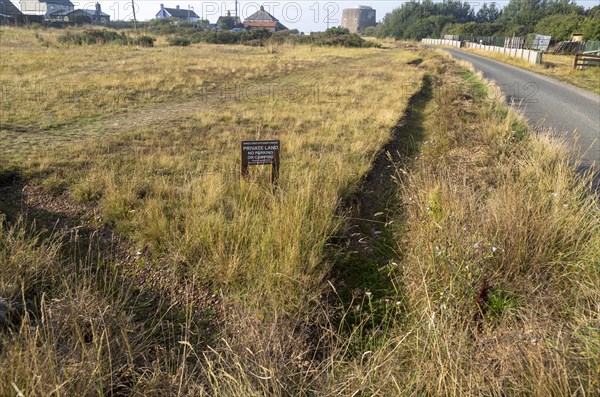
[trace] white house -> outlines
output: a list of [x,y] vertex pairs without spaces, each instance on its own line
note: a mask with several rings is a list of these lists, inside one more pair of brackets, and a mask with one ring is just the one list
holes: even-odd
[[194,23],[199,21],[200,17],[192,10],[190,8],[186,9],[180,9],[179,5],[176,6],[176,8],[165,8],[162,3],[160,6],[160,11],[156,15],[156,19],[171,18],[175,18]]
[[69,0],[20,0],[21,13],[33,15],[42,15],[47,19],[63,19],[66,15],[74,10],[74,4]]

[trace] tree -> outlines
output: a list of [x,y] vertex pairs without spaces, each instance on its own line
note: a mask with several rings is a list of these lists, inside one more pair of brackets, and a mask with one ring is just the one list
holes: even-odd
[[455,0],[445,0],[442,2],[434,2],[431,0],[425,0],[421,2],[412,1],[405,3],[385,16],[379,29],[380,35],[389,37],[418,39],[430,36],[439,36],[444,26],[448,23],[463,23],[470,22],[475,20],[475,16],[471,7],[468,3]]
[[364,29],[362,33],[364,34],[362,35],[369,37],[373,37],[377,36],[377,28],[374,26],[369,26]]
[[492,2],[489,6],[485,2],[476,15],[476,21],[480,23],[490,22],[494,22],[501,16],[502,12],[497,6],[495,2]]
[[600,14],[595,18],[589,17],[581,24],[580,28],[581,32],[586,40],[600,40]]
[[576,14],[564,15],[557,14],[555,15],[547,16],[538,22],[535,28],[535,32],[540,34],[549,35],[559,41],[569,40],[574,32],[575,34],[579,29],[585,17]]

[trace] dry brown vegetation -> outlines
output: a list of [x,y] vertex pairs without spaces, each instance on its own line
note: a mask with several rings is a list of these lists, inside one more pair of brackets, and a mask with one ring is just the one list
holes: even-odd
[[[179,50],[164,46],[134,50],[108,46],[81,47],[88,65],[127,55],[127,62],[114,68],[123,72],[152,58],[167,64],[146,68],[142,81],[160,81],[164,67],[176,67],[183,82],[214,61],[231,66],[244,56],[243,73],[230,78],[249,88],[243,96],[191,90],[185,84],[171,86],[151,101],[133,88],[130,104],[113,113],[98,112],[85,95],[76,97],[69,112],[61,112],[52,97],[31,107],[51,109],[42,122],[15,109],[31,103],[30,98],[3,97],[0,137],[9,144],[0,149],[0,267],[0,394],[33,396],[110,395],[320,396],[325,395],[591,395],[598,386],[599,334],[600,210],[587,176],[576,176],[565,143],[529,133],[521,119],[488,95],[489,88],[467,68],[442,55],[407,46],[384,49],[331,49],[285,46],[272,50],[201,45]],[[60,59],[49,81],[77,68],[77,51],[54,44],[43,48],[29,31],[3,29],[0,34],[1,45],[14,55],[8,62],[3,56],[0,81],[11,81],[26,52],[38,69],[14,78],[31,85],[47,59]],[[239,181],[238,159],[239,141],[246,138],[282,139],[282,176],[276,190],[268,184],[267,170],[255,169],[249,181]],[[83,74],[72,84],[98,83],[96,73]],[[380,150],[387,144],[395,163],[389,166]],[[366,219],[355,220],[355,206]],[[41,32],[51,42],[54,33]]]

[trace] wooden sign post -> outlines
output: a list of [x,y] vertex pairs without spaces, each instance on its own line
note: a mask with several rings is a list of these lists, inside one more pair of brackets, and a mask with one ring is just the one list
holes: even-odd
[[249,166],[254,165],[272,165],[271,182],[276,183],[279,177],[280,153],[280,140],[266,140],[262,141],[241,141],[241,177],[246,178],[249,173]]

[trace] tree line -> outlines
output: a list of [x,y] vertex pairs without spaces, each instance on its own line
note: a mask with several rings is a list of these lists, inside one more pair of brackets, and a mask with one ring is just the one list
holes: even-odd
[[440,37],[446,34],[480,36],[521,36],[531,33],[550,35],[557,41],[570,39],[571,35],[577,33],[583,34],[586,40],[600,40],[600,5],[586,10],[572,0],[512,0],[502,9],[495,3],[485,3],[476,11],[469,3],[456,0],[445,0],[437,3],[432,0],[416,1],[412,0],[386,15],[380,25],[365,32],[367,34],[400,39],[420,39],[426,37]]

